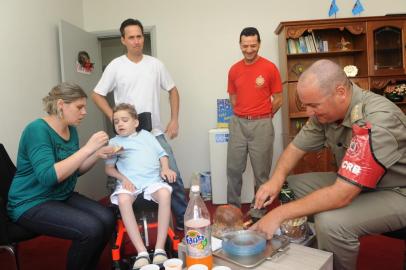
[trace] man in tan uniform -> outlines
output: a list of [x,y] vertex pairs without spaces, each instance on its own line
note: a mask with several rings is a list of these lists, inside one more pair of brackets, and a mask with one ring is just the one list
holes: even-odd
[[[251,227],[252,229],[265,232],[270,238],[282,222],[288,219],[314,214],[315,225],[319,248],[334,252],[334,269],[356,269],[357,257],[359,249],[359,237],[363,235],[376,234],[400,229],[406,226],[406,117],[400,109],[386,98],[368,91],[364,91],[350,82],[340,67],[329,60],[319,60],[306,70],[299,79],[297,89],[299,97],[309,116],[309,121],[285,150],[278,161],[275,171],[269,181],[262,185],[256,194],[255,207],[260,208],[270,195],[271,199],[276,198],[286,178],[299,199],[276,208]],[[311,173],[286,177],[306,152],[319,150],[326,146],[331,148],[339,168],[338,173]]]

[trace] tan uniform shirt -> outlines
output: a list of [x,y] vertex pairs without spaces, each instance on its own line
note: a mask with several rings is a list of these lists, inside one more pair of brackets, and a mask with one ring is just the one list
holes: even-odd
[[376,187],[406,187],[406,116],[396,105],[384,97],[369,91],[365,91],[353,84],[353,92],[350,106],[342,123],[321,124],[315,117],[311,117],[307,123],[301,130],[294,139],[292,143],[300,149],[307,152],[320,150],[324,147],[330,147],[334,155],[337,165],[340,165],[352,138],[352,125],[355,123],[361,123],[367,121],[372,124],[371,134],[372,148],[376,159],[388,170]]

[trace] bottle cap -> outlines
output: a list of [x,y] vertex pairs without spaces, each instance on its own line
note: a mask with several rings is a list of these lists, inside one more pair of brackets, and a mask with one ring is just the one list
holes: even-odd
[[200,186],[198,185],[192,185],[191,187],[191,191],[195,193],[198,192],[200,192]]

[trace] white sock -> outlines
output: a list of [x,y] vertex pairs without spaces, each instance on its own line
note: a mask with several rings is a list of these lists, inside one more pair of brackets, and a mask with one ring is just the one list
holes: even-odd
[[165,253],[166,254],[165,250],[157,248],[156,250],[155,248],[154,254],[159,253],[157,252]]
[[138,253],[137,257],[144,256],[149,256],[149,255],[147,251],[143,251]]

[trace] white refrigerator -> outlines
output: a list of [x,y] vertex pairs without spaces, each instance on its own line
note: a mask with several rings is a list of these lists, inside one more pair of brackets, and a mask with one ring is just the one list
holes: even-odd
[[[227,204],[227,172],[226,174],[227,147],[229,135],[229,130],[225,128],[213,129],[209,130],[210,163],[212,194],[212,204]],[[246,170],[243,175],[243,181],[241,197],[241,203],[250,203],[254,197],[254,177],[250,161],[248,157]]]

